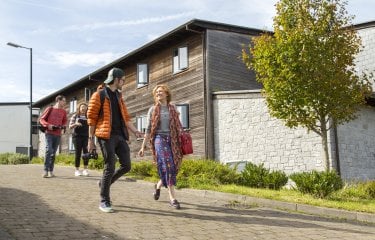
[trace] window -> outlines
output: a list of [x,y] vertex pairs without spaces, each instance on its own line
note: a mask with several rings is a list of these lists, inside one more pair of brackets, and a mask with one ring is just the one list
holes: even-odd
[[72,113],[76,112],[77,105],[77,101],[76,97],[75,97],[71,99],[70,102],[70,106],[69,110],[70,108],[69,112]]
[[147,116],[145,115],[141,116],[140,116],[136,118],[136,124],[137,130],[143,133],[147,132],[146,131],[147,125]]
[[173,73],[177,73],[187,68],[188,68],[188,49],[185,45],[185,47],[180,47],[174,50],[173,55]]
[[85,101],[88,102],[89,102],[90,99],[92,95],[96,90],[96,88],[85,88]]
[[69,150],[70,152],[74,152],[75,150],[74,146],[73,141],[72,135],[70,135],[69,140]]
[[149,79],[148,72],[148,64],[137,64],[137,88],[142,87],[148,84]]
[[182,124],[182,126],[184,129],[188,129],[190,128],[189,121],[189,104],[176,104],[176,107],[179,113],[180,113],[179,117]]

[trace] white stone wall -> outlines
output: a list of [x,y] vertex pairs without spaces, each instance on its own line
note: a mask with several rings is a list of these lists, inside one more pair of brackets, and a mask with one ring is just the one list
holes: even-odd
[[[358,33],[361,38],[363,47],[362,51],[357,55],[356,60],[356,67],[358,72],[361,73],[365,70],[369,72],[375,72],[375,28],[373,27],[366,27],[368,28],[363,28],[358,30]],[[373,85],[374,87],[374,82]]]
[[229,163],[250,161],[256,164],[263,163],[265,167],[274,170],[281,170],[289,174],[293,172],[308,171],[313,169],[320,170],[324,170],[324,157],[321,142],[321,138],[313,132],[308,133],[304,128],[291,129],[285,126],[280,120],[270,117],[264,99],[260,94],[249,91],[242,91],[242,94],[237,93],[219,94],[214,97],[214,127],[215,159],[219,160],[223,163]]
[[[223,163],[251,162],[257,164],[263,163],[265,167],[274,170],[281,170],[288,174],[295,172],[318,170],[324,170],[324,156],[320,136],[313,132],[308,133],[306,129],[302,128],[291,129],[284,126],[283,122],[270,116],[264,99],[260,94],[253,91],[219,92],[214,94],[214,127],[215,159]],[[338,127],[339,158],[341,175],[345,180],[362,180],[375,179],[375,111],[373,107],[365,107],[360,111],[358,119]],[[335,145],[332,130],[329,135],[329,147],[331,162],[336,167]]]
[[343,179],[362,180],[375,179],[375,109],[372,107],[368,107],[362,109],[358,118],[344,125],[338,127],[338,139],[340,159],[340,167]]

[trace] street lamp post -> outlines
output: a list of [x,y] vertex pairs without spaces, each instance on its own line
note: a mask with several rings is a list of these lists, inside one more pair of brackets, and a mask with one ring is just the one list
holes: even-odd
[[32,121],[32,113],[33,109],[32,104],[32,48],[25,47],[14,43],[9,42],[6,44],[12,47],[28,49],[30,52],[30,100],[29,102],[30,114],[29,118],[30,116],[29,122],[30,120],[29,138],[29,162],[31,162],[33,156],[33,152],[32,135],[33,126]]

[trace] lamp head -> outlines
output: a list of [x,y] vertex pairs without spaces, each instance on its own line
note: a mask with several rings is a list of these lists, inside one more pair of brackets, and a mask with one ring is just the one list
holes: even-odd
[[14,43],[8,42],[7,45],[18,48],[22,47],[19,45]]

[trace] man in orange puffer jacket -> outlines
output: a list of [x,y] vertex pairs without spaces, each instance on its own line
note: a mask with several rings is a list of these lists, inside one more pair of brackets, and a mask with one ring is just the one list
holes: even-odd
[[[109,71],[107,79],[104,82],[105,86],[98,87],[98,91],[93,94],[89,102],[87,114],[89,129],[88,151],[91,152],[95,147],[95,143],[94,138],[97,137],[104,159],[104,166],[102,178],[99,182],[101,199],[99,209],[104,212],[113,212],[110,196],[110,186],[123,175],[131,170],[130,149],[127,142],[129,140],[128,129],[138,137],[142,137],[142,133],[138,131],[132,123],[125,103],[122,97],[121,90],[125,80],[125,75],[124,71],[118,68],[114,68]],[[116,155],[119,158],[120,166],[117,170],[115,169]],[[105,91],[104,96],[103,107],[100,97],[100,91]]]

